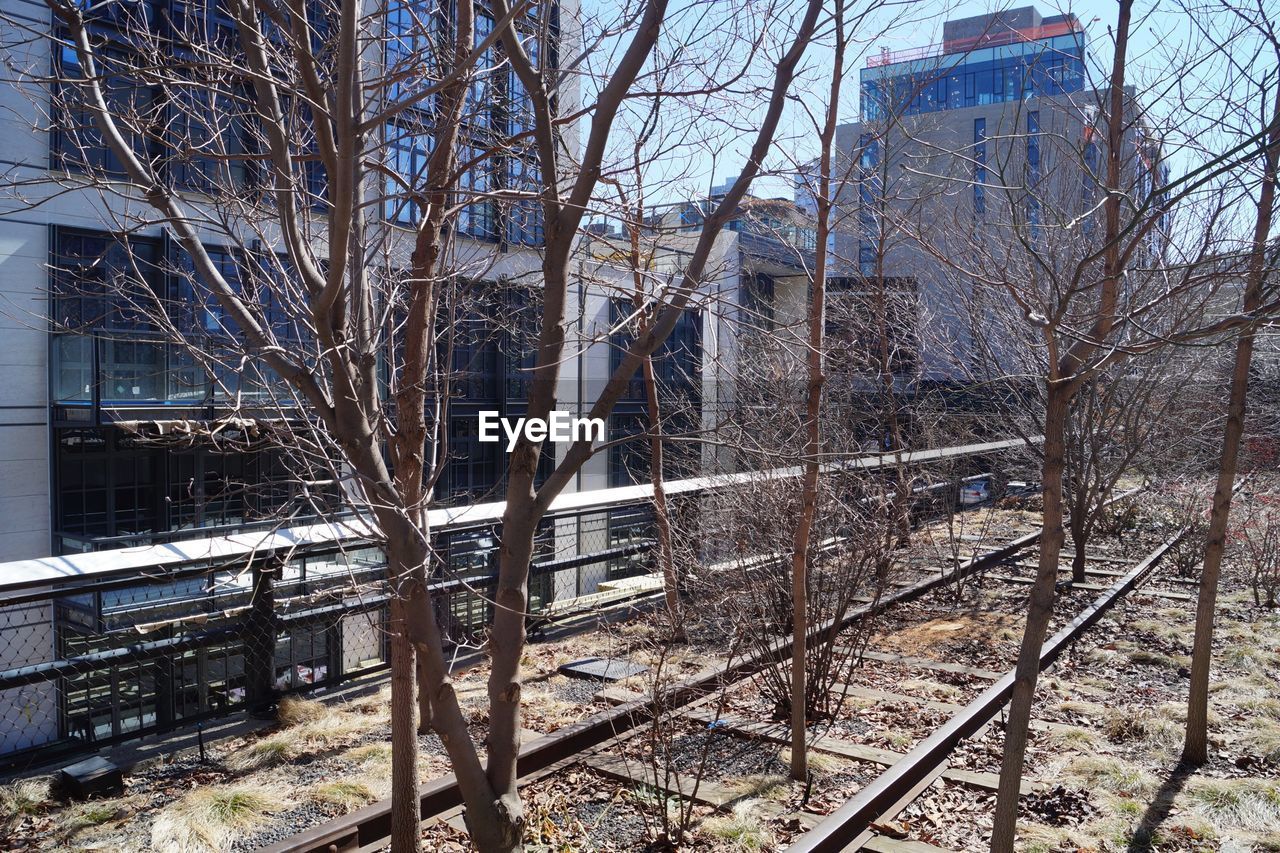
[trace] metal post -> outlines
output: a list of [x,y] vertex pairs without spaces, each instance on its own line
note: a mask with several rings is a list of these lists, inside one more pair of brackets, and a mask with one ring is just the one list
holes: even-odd
[[248,702],[247,710],[252,717],[273,718],[276,712],[275,658],[276,632],[274,608],[274,577],[278,566],[273,562],[258,561],[252,565],[252,595],[244,635],[246,686]]

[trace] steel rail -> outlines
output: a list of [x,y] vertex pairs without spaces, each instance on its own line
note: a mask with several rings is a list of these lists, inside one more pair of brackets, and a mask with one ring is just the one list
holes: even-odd
[[[1010,670],[932,734],[886,770],[845,804],[786,848],[791,853],[838,853],[850,845],[888,810],[919,783],[943,764],[959,743],[989,723],[1009,700],[1013,691],[1016,670]],[[1188,532],[1185,528],[1162,544],[1097,598],[1044,645],[1040,658],[1040,671],[1044,671],[1075,641],[1150,573],[1169,549],[1175,546]]]
[[[620,735],[651,719],[657,707],[669,708],[691,702],[724,685],[753,674],[772,662],[790,656],[793,640],[781,637],[766,649],[723,668],[699,674],[669,688],[658,698],[631,701],[535,740],[523,747],[516,767],[522,778]],[[383,800],[265,847],[258,853],[298,853],[356,851],[385,843],[390,834],[390,800]],[[898,604],[911,601],[941,586],[990,567],[1037,543],[1043,530],[1039,529],[969,560],[949,572],[942,572],[851,610],[838,625],[829,619],[811,629],[810,637],[814,639],[829,631],[842,629],[857,619],[876,614]],[[463,803],[454,775],[450,774],[427,783],[420,795],[420,814],[424,820]]]

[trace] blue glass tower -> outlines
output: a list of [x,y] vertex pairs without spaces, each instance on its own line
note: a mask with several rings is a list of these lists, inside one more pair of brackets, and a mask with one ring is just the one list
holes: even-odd
[[1000,13],[945,22],[943,42],[931,46],[892,52],[886,50],[870,58],[860,77],[863,121],[872,122],[891,114],[908,115],[986,105],[1029,98],[1073,93],[1083,89],[1088,45],[1085,31],[1073,14],[1042,18],[1032,6]]

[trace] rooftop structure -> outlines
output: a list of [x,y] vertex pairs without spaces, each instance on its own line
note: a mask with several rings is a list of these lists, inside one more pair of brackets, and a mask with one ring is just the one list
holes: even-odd
[[1088,46],[1087,33],[1073,14],[1043,18],[1033,6],[945,22],[943,42],[927,46],[872,54],[860,75],[863,117],[870,122],[882,117],[897,105],[907,105],[900,111],[906,115],[976,106],[1079,91],[1083,86]]

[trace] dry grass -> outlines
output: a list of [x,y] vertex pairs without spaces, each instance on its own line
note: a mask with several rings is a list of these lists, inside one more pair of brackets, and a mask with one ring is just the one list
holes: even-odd
[[1083,750],[1095,748],[1099,742],[1095,733],[1088,729],[1073,726],[1063,729],[1055,729],[1051,731],[1050,736],[1055,743],[1066,749]]
[[730,815],[717,815],[706,818],[699,826],[700,832],[719,847],[739,851],[759,851],[775,849],[775,838],[765,821],[755,813],[754,804],[749,800],[736,805]]
[[[1187,718],[1187,707],[1185,702],[1168,702],[1160,705],[1156,710],[1161,717],[1184,726]],[[1220,729],[1223,724],[1222,714],[1210,707],[1206,718],[1209,729],[1213,730]]]
[[48,780],[31,779],[19,781],[0,787],[0,827],[12,825],[27,816],[39,814],[48,807],[50,793]]
[[1086,788],[1097,788],[1127,797],[1141,797],[1149,795],[1157,789],[1156,781],[1150,774],[1140,768],[1119,759],[1099,756],[1082,756],[1073,760],[1066,768],[1066,774],[1082,783]]
[[274,785],[251,785],[245,784],[196,788],[162,810],[153,822],[151,836],[152,849],[158,853],[219,853],[228,849],[234,836],[250,833],[265,823],[272,813],[280,811],[288,806],[288,800],[278,792],[285,785],[278,783]]
[[392,749],[389,743],[374,743],[353,748],[339,756],[355,763],[369,765],[390,765],[392,758]]
[[1100,719],[1108,715],[1108,709],[1100,703],[1078,700],[1069,700],[1058,703],[1054,708],[1061,713]]
[[775,799],[785,799],[789,794],[789,780],[785,776],[773,774],[755,774],[743,777],[726,779],[722,781],[722,786],[739,798],[748,799],[756,798]]
[[1280,721],[1280,699],[1270,697],[1249,698],[1239,702],[1240,706],[1253,714],[1273,720]]
[[135,812],[132,804],[136,802],[133,797],[109,801],[93,801],[84,803],[68,809],[59,816],[60,830],[69,837],[88,829],[126,820]]
[[1275,765],[1280,764],[1280,724],[1274,720],[1262,717],[1255,717],[1250,723],[1250,732],[1244,737],[1244,741],[1249,747],[1252,752],[1258,755],[1268,764]]
[[281,700],[278,707],[277,717],[280,724],[287,726],[295,726],[318,721],[324,719],[329,716],[330,710],[323,702],[290,696]]
[[1181,800],[1190,803],[1197,813],[1216,826],[1228,829],[1240,829],[1253,832],[1280,832],[1280,783],[1258,779],[1215,779],[1197,778],[1190,781]]
[[1131,622],[1130,627],[1138,631],[1151,634],[1164,641],[1183,641],[1188,635],[1189,626],[1180,621],[1153,619],[1139,619]]
[[231,753],[225,761],[228,767],[240,771],[248,771],[271,766],[295,759],[306,754],[339,746],[381,725],[383,720],[372,715],[332,708],[321,703],[308,700],[296,700],[287,704],[282,703],[280,712],[282,727],[270,734]]
[[523,712],[527,719],[537,719],[548,723],[557,728],[574,723],[583,716],[582,706],[560,697],[551,685],[536,685],[527,687],[521,694]]
[[906,679],[899,684],[904,693],[915,695],[922,695],[938,701],[955,701],[963,698],[963,691],[957,687],[926,679]]
[[375,801],[377,797],[369,785],[359,780],[338,780],[313,786],[307,793],[308,799],[337,806],[344,812],[349,812]]
[[1183,655],[1172,656],[1144,649],[1137,649],[1128,653],[1128,660],[1135,665],[1142,665],[1174,670],[1190,666],[1190,657]]
[[1243,643],[1235,643],[1227,646],[1222,653],[1222,659],[1229,666],[1243,670],[1268,672],[1280,668],[1280,655]]
[[[838,774],[849,767],[850,762],[846,760],[825,752],[810,748],[807,758],[807,764],[810,772],[817,776]],[[791,750],[785,747],[778,753],[778,762],[789,766],[791,761]]]

